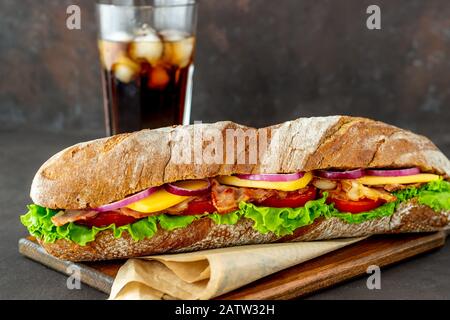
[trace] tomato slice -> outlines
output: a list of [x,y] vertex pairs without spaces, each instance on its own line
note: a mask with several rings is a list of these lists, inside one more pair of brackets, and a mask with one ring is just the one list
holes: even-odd
[[213,204],[211,198],[209,197],[207,198],[203,198],[195,199],[189,202],[187,208],[182,212],[178,214],[180,215],[194,215],[206,213],[213,213],[217,211],[217,210]]
[[304,206],[307,202],[316,198],[316,188],[312,186],[292,192],[287,192],[287,196],[283,198],[276,195],[268,198],[258,203],[260,205],[268,207],[285,208],[295,208]]
[[365,198],[355,201],[338,198],[330,196],[327,200],[327,203],[333,203],[336,209],[342,212],[359,213],[369,211],[374,209],[380,206],[385,203],[383,200],[373,200]]
[[77,221],[77,224],[81,224],[90,227],[102,227],[107,226],[111,224],[115,224],[117,228],[118,227],[132,223],[138,220],[132,217],[124,215],[119,212],[111,211],[106,212],[102,212],[98,214],[94,217],[87,220],[81,221]]

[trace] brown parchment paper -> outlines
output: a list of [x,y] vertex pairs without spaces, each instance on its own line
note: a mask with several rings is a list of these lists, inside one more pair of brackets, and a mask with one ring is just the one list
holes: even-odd
[[358,241],[365,238],[353,238],[322,241],[253,245],[218,249],[187,253],[144,257],[137,259],[129,259],[120,269],[114,281],[109,299],[210,299],[231,291],[268,275],[314,258]]

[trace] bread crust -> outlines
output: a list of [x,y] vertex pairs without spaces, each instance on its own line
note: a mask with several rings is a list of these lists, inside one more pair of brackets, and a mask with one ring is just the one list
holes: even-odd
[[322,218],[317,219],[313,224],[297,229],[292,236],[279,237],[272,233],[262,234],[253,229],[253,221],[246,219],[241,219],[234,225],[216,225],[210,218],[203,218],[195,221],[185,228],[168,231],[159,229],[153,237],[135,242],[126,231],[121,238],[115,238],[110,230],[106,230],[99,233],[94,241],[82,246],[68,240],[58,240],[52,244],[38,240],[48,253],[61,259],[75,261],[88,261],[118,259],[166,253],[175,253],[242,245],[282,242],[310,241],[363,236],[388,233],[423,232],[436,231],[450,225],[450,212],[446,211],[437,213],[427,206],[420,205],[413,201],[409,201],[400,205],[397,211],[391,216],[371,220],[358,224],[350,224],[337,218],[326,219]]
[[[285,173],[332,168],[345,169],[349,168],[394,167],[419,167],[424,171],[450,176],[450,162],[431,141],[422,136],[371,119],[341,116],[302,118],[274,126],[257,130],[231,122],[173,127],[123,134],[78,144],[59,152],[42,165],[34,177],[31,189],[31,197],[35,204],[54,209],[79,209],[95,207],[122,199],[129,195],[150,187],[179,180],[194,179],[239,173]],[[212,164],[206,163],[180,164],[171,157],[175,149],[184,148],[190,153],[194,155],[194,144],[186,145],[174,138],[181,128],[186,130],[192,138],[199,128],[205,131],[209,129],[217,129],[225,140],[227,129],[256,130],[257,139],[266,132],[270,147],[268,152],[262,153],[255,164],[238,164],[237,156],[231,164]],[[248,160],[249,149],[247,144],[244,153]],[[202,151],[209,147],[203,144]]]

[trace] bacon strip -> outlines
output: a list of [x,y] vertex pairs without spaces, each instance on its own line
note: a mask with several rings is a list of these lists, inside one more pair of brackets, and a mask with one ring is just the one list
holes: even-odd
[[93,217],[97,215],[98,213],[97,211],[89,210],[64,210],[66,211],[61,211],[51,218],[53,224],[57,226],[61,226],[66,224],[72,222],[83,220],[86,220]]
[[145,213],[137,211],[124,207],[122,208],[115,211],[117,211],[126,216],[128,216],[132,217],[136,219],[140,219],[146,217],[160,214],[159,212],[151,213]]
[[414,187],[415,188],[419,188],[425,183],[416,183],[412,184],[408,184],[404,185],[398,184],[391,184],[382,186],[384,190],[389,191],[387,192],[392,192],[405,189],[408,188]]
[[228,186],[219,184],[215,179],[212,179],[212,200],[214,205],[220,214],[228,213],[236,210],[239,208],[238,206],[241,201],[247,202],[251,202],[255,200],[262,201],[276,194],[277,192],[276,190],[235,187]]
[[363,185],[353,180],[341,180],[336,190],[335,190],[329,192],[333,194],[339,198],[341,195],[344,199],[348,199],[353,201],[357,201],[364,198],[370,199],[375,201],[381,199],[387,202],[392,202],[396,200],[395,196],[381,189],[370,188]]

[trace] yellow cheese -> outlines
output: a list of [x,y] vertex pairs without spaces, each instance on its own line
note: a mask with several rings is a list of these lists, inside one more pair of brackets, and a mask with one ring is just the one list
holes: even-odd
[[311,172],[307,172],[309,173],[305,173],[303,177],[299,179],[291,181],[276,182],[262,181],[255,180],[241,179],[235,176],[222,176],[217,179],[220,183],[228,185],[253,188],[272,189],[284,191],[294,191],[306,187],[313,177]]
[[431,174],[417,174],[415,175],[404,176],[392,177],[366,176],[357,179],[358,182],[365,185],[375,185],[396,184],[402,184],[423,183],[437,180],[441,177],[439,175]]
[[[170,193],[163,189],[161,189],[147,197],[139,201],[133,203],[127,206],[126,207],[139,212],[145,213],[149,213],[161,211],[171,207],[180,203],[188,198],[188,196],[180,196]],[[203,180],[196,180],[192,181],[185,181],[174,183],[176,186],[191,190],[199,189],[205,187],[207,184],[207,182]]]

